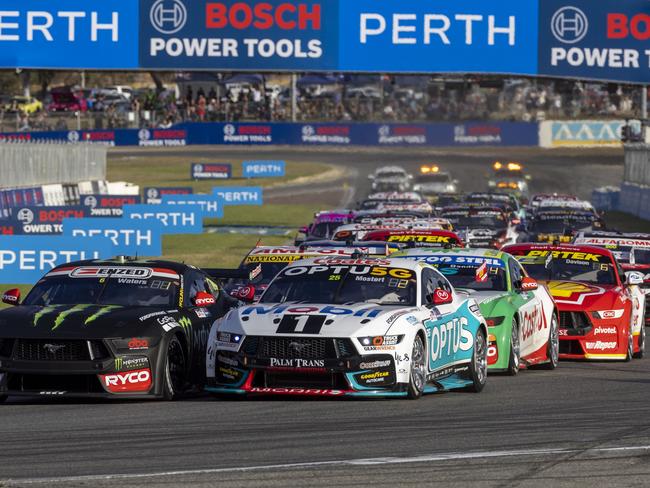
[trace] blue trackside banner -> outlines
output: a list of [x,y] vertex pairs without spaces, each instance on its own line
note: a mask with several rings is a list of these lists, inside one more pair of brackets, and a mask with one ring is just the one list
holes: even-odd
[[229,0],[200,2],[187,0],[140,0],[140,64],[142,68],[169,69],[198,69],[245,70],[253,67],[257,70],[304,70],[336,69],[338,62],[339,0],[302,0],[298,2],[283,0]]
[[12,225],[14,230],[13,235],[53,235],[62,234],[63,230],[63,219],[83,218],[89,216],[89,208],[82,206],[51,206],[47,207],[16,207],[11,210],[11,216],[6,223]]
[[224,206],[259,205],[263,205],[263,191],[261,187],[214,187],[212,193],[222,199]]
[[126,205],[123,207],[124,213],[124,218],[133,220],[158,222],[162,229],[163,234],[199,234],[203,232],[203,215],[202,211],[198,205],[176,205],[164,204],[149,205],[145,204],[135,205]]
[[161,225],[156,221],[131,220],[124,218],[99,218],[67,219],[63,221],[63,236],[72,237],[77,241],[82,242],[89,238],[99,237],[108,239],[113,246],[113,255],[156,257],[162,255],[162,237],[163,231]]
[[193,193],[193,187],[145,187],[143,192],[144,198],[144,203],[149,204],[158,204],[162,203],[162,199],[167,195],[187,195]]
[[192,179],[197,180],[229,179],[232,177],[232,165],[224,163],[191,163],[190,174]]
[[137,195],[82,195],[80,199],[82,206],[87,207],[88,217],[103,217],[107,218],[116,217],[122,217],[123,213],[122,206],[129,204],[141,204],[141,197]]
[[113,256],[115,252],[111,241],[103,237],[97,237],[81,239],[58,236],[0,236],[0,284],[33,284],[54,267],[71,262],[88,259],[107,259]]
[[540,3],[539,74],[551,76],[589,78],[605,80],[650,83],[650,3],[646,0],[599,0],[595,2],[588,0],[545,0]]
[[54,1],[32,0],[0,0],[0,68],[35,68],[70,69],[91,66],[97,69],[135,69],[139,67],[137,48],[139,41],[139,10],[137,2],[124,0],[58,0]]
[[242,176],[245,178],[258,178],[281,177],[285,176],[286,172],[286,165],[285,161],[246,161],[242,163]]
[[[412,0],[202,0],[56,0],[0,0],[0,67],[12,69],[85,69],[250,71],[424,73],[468,73],[566,77],[650,84],[650,26],[650,6],[647,0],[464,0],[460,1]],[[189,134],[177,129],[145,129],[128,135],[130,145],[166,147],[188,144]],[[227,125],[221,128],[226,143],[265,144],[276,135],[253,126],[249,132],[246,125]],[[97,144],[114,145],[113,130],[99,134],[73,130],[69,137]],[[315,141],[344,134],[327,134],[323,128],[320,134],[306,134]]]
[[164,195],[162,203],[172,205],[197,205],[203,214],[203,218],[223,218],[224,210],[224,202],[221,197],[214,195],[193,194],[191,195]]
[[[537,146],[539,142],[539,124],[522,122],[469,121],[456,123],[418,123],[414,124],[394,123],[258,123],[185,123],[164,131],[125,129],[109,131],[88,131],[87,136],[101,132],[101,138],[113,137],[112,142],[115,146],[139,146],[143,142],[139,137],[149,137],[145,141],[169,146],[198,145],[265,145],[270,144],[312,146],[325,145],[348,146],[399,146],[448,147],[493,146]],[[69,131],[61,132],[42,132],[0,133],[0,141],[23,141],[27,142],[54,141],[70,142]],[[188,188],[145,188],[144,201],[148,203],[160,203],[160,191],[183,192]]]
[[392,0],[357,0],[341,2],[339,23],[340,69],[345,71],[421,73],[432,72],[465,72],[486,73],[491,72],[535,74],[537,70],[537,2],[529,0],[501,0],[497,1],[473,0],[454,1]]

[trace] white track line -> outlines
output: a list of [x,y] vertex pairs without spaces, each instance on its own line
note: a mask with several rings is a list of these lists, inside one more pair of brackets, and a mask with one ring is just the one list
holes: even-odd
[[238,467],[169,471],[150,473],[93,475],[62,477],[0,480],[0,484],[32,484],[65,483],[96,481],[106,481],[126,479],[140,479],[145,478],[216,474],[270,470],[316,468],[327,466],[361,466],[432,462],[475,459],[482,459],[523,456],[556,455],[574,454],[578,453],[589,454],[638,451],[650,451],[650,444],[641,446],[633,446],[586,449],[542,449],[457,453],[437,454],[408,457],[396,457],[374,458],[313,462]]

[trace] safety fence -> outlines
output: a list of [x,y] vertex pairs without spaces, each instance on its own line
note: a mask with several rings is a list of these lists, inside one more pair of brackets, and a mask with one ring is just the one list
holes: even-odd
[[65,184],[77,183],[86,181],[105,180],[106,174],[107,151],[105,147],[82,144],[23,144],[13,143],[6,139],[4,143],[0,143],[0,170],[1,178],[0,186],[4,188],[38,186],[55,182]]

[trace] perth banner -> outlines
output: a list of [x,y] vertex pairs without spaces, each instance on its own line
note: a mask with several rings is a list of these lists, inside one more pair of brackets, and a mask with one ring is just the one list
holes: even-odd
[[59,0],[47,3],[41,0],[0,0],[0,67],[9,68],[162,70],[295,71],[416,73],[455,72],[555,76],[646,83],[650,83],[650,2],[643,0],[470,0],[441,2],[433,0],[244,0]]

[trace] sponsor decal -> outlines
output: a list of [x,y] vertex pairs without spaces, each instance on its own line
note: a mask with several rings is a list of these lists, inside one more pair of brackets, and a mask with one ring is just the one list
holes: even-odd
[[209,318],[211,315],[211,314],[208,310],[203,308],[200,308],[195,310],[195,313],[198,318],[201,319]]
[[322,126],[306,125],[302,127],[301,134],[303,143],[322,144],[336,144],[347,145],[351,143],[351,139],[350,135],[351,131],[351,126]]
[[221,354],[218,354],[216,358],[222,364],[232,367],[238,367],[240,362],[235,359],[225,356]]
[[582,304],[587,296],[593,296],[605,294],[606,290],[602,288],[588,285],[577,282],[549,281],[547,284],[549,290],[551,294],[556,301],[562,303],[571,303]]
[[400,354],[396,352],[395,354],[394,352],[395,361],[398,365],[402,363],[403,362],[407,363],[411,361],[410,360],[409,354]]
[[254,387],[249,390],[251,393],[274,394],[300,395],[315,396],[340,396],[345,394],[345,392],[341,390],[317,389],[293,388],[268,388]]
[[430,331],[430,359],[432,363],[451,358],[459,351],[468,351],[472,349],[474,343],[474,339],[471,332],[468,328],[469,324],[467,318],[466,317],[455,318],[447,322],[438,324],[424,323]]
[[52,330],[53,331],[59,328],[64,322],[67,317],[71,315],[76,313],[80,313],[95,306],[91,305],[77,305],[69,309],[60,313],[56,318],[53,325]]
[[150,369],[142,369],[128,372],[105,375],[100,375],[100,379],[107,390],[112,393],[123,393],[146,392],[151,388],[152,382],[152,375]]
[[[291,359],[270,358],[270,367],[285,367],[298,369],[307,368],[325,368],[325,360]],[[304,344],[300,344],[301,346]]]
[[[262,144],[268,144],[273,142],[273,135],[272,137],[273,127],[270,125],[236,124],[225,124],[223,130],[224,143]],[[244,177],[251,177],[246,175],[244,170]]]
[[442,244],[451,242],[451,238],[448,236],[422,235],[392,235],[388,237],[388,242],[398,242],[405,243],[412,242],[423,243]]
[[412,325],[416,325],[420,323],[417,317],[411,315],[411,316],[406,317],[406,321],[410,324]]
[[[75,278],[120,278],[127,277],[145,280],[149,278],[153,275],[153,270],[149,268],[127,267],[81,267],[73,269],[69,274],[70,277]],[[52,275],[55,273],[51,273],[48,275]]]
[[191,163],[191,178],[195,180],[225,179],[230,179],[232,176],[232,165],[223,163]]
[[392,364],[390,360],[376,360],[378,361],[368,362],[363,362],[359,364],[359,368],[362,369],[372,369],[388,367]]
[[114,361],[114,367],[117,372],[124,371],[132,371],[130,370],[149,368],[149,361],[147,357],[130,358],[120,357],[116,357]]
[[94,322],[101,317],[110,313],[115,310],[122,308],[121,306],[102,306],[99,310],[85,320],[84,325],[88,325]]
[[378,130],[378,143],[381,145],[423,145],[427,143],[426,130],[425,126],[397,126],[381,125]]
[[594,335],[596,335],[617,334],[618,331],[617,331],[616,327],[596,327],[594,330]]
[[187,131],[176,129],[142,129],[138,132],[139,146],[144,147],[170,147],[187,146]]
[[439,379],[448,376],[455,374],[464,373],[468,372],[468,366],[465,365],[461,366],[452,366],[441,369],[427,375],[427,380],[430,381]]
[[159,204],[163,203],[162,199],[166,196],[181,195],[188,195],[193,194],[193,187],[144,187],[144,203],[149,204]]
[[592,350],[605,350],[614,349],[618,346],[616,341],[610,342],[597,341],[595,342],[585,342],[585,345],[587,349]]
[[521,316],[522,340],[526,341],[536,333],[548,328],[548,326],[542,306],[535,306],[532,311],[525,311]]
[[133,338],[129,340],[128,345],[129,350],[147,350],[149,347],[149,342],[147,339],[137,338]]

